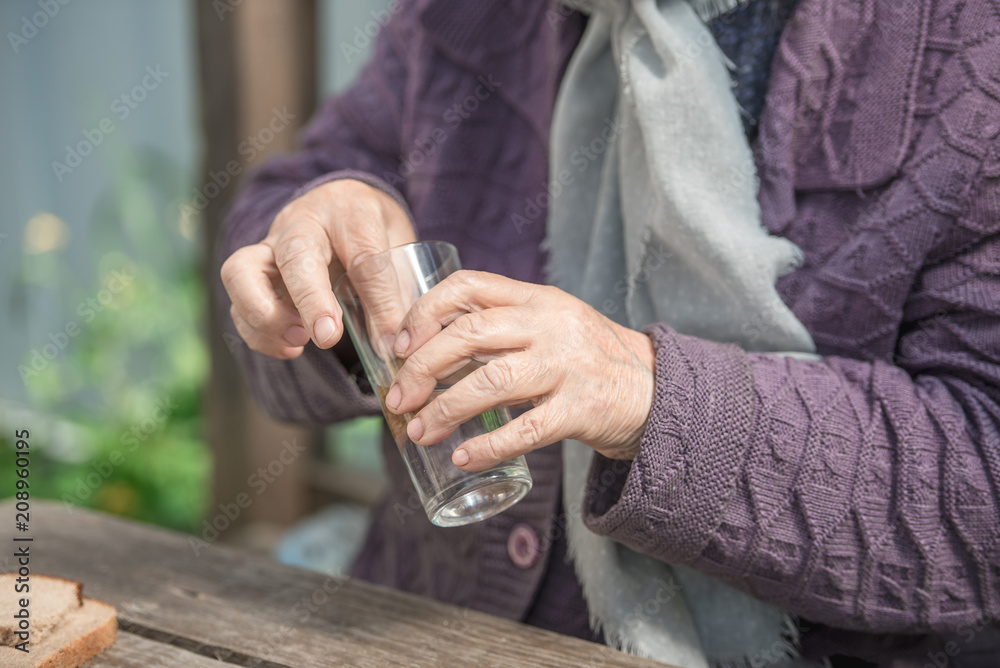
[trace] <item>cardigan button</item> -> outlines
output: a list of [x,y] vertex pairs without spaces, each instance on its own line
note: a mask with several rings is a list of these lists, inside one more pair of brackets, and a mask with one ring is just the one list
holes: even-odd
[[540,542],[538,534],[533,527],[523,523],[515,526],[510,533],[507,545],[508,553],[513,563],[521,569],[527,569],[533,566],[538,560],[540,553]]

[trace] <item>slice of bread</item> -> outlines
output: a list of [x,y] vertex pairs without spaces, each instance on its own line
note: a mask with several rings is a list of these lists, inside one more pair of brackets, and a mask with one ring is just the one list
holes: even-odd
[[[113,606],[92,599],[80,598],[81,584],[57,578],[32,575],[30,580],[31,590],[31,639],[28,654],[13,647],[19,640],[11,630],[9,621],[20,607],[16,596],[11,607],[14,578],[8,573],[0,577],[0,612],[2,624],[0,632],[12,636],[12,641],[0,644],[0,666],[7,668],[77,668],[114,643],[117,629],[116,611]],[[47,627],[42,640],[37,639],[35,621],[37,612],[47,620],[59,616],[55,623]],[[75,592],[76,598],[67,602],[66,591]],[[68,589],[66,583],[76,586]]]
[[18,620],[13,617],[20,610],[19,599],[30,597],[30,629],[32,642],[40,642],[48,633],[70,610],[78,608],[82,605],[82,584],[56,577],[44,576],[31,576],[27,583],[30,587],[30,591],[20,593],[15,590],[18,585],[16,573],[0,574],[0,645],[13,646],[20,641],[16,635],[18,628]]

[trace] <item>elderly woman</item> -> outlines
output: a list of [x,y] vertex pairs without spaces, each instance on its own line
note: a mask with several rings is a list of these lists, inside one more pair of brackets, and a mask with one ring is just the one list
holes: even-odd
[[[416,444],[430,443],[493,404],[532,405],[508,425],[455,451],[454,465],[473,471],[525,452],[536,484],[524,501],[491,520],[456,529],[436,529],[421,515],[391,437],[385,439],[390,486],[351,572],[354,576],[687,665],[734,662],[760,666],[799,653],[798,665],[973,665],[1000,615],[1000,11],[994,0],[938,1],[750,0],[746,3],[624,0],[584,3],[589,18],[555,2],[420,0],[404,4],[379,35],[374,58],[349,91],[324,103],[305,135],[301,154],[272,161],[251,179],[232,212],[222,242],[222,274],[234,327],[249,345],[236,351],[259,402],[277,419],[323,425],[379,410],[343,330],[330,282],[372,253],[419,238],[452,241],[467,268],[420,300],[396,331],[395,349],[406,362],[386,400],[392,412],[415,411],[454,364],[473,358],[486,365],[421,409],[407,431]],[[726,74],[719,46],[732,62],[733,91]]]

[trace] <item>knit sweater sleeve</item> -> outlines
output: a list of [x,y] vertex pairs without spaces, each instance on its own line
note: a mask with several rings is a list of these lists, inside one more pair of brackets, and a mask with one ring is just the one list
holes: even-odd
[[[309,190],[334,179],[358,179],[389,194],[408,212],[403,196],[388,181],[400,184],[399,164],[402,105],[407,73],[401,51],[405,49],[407,24],[413,20],[409,9],[403,9],[379,34],[373,58],[346,92],[325,102],[303,133],[301,152],[271,160],[251,176],[230,212],[219,242],[217,267],[238,248],[263,240],[276,214],[288,203]],[[352,347],[346,338],[332,350],[321,350],[309,342],[300,358],[288,361],[274,359],[249,349],[239,338],[229,315],[230,300],[219,282],[216,291],[226,317],[227,337],[258,404],[276,420],[313,424],[325,424],[378,411],[378,403],[365,383],[357,380],[362,371]]]
[[816,362],[744,352],[737,347],[679,335],[663,324],[647,328],[656,345],[656,396],[639,452],[632,464],[595,457],[585,498],[584,517],[591,530],[673,564],[688,565],[808,619],[834,626],[873,632],[946,631],[1000,619],[1000,191],[995,180],[980,183],[975,207],[988,227],[978,240],[925,268],[911,291],[893,362],[827,356]]

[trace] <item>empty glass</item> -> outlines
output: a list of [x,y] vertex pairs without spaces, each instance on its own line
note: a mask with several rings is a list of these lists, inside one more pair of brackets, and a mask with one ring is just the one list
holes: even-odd
[[[471,473],[455,467],[450,458],[455,449],[465,441],[498,428],[511,420],[507,407],[496,407],[462,424],[448,438],[429,446],[417,446],[406,436],[406,426],[415,414],[395,415],[385,408],[385,397],[402,362],[392,351],[395,331],[412,304],[431,288],[460,267],[456,248],[447,242],[427,241],[399,246],[365,259],[334,285],[334,292],[343,309],[345,325],[371,383],[378,393],[383,412],[408,469],[422,504],[432,523],[442,527],[458,526],[486,519],[516,504],[531,489],[532,481],[524,457],[518,457],[483,471]],[[476,362],[470,362],[464,369],[438,384],[427,403],[477,367]]]

